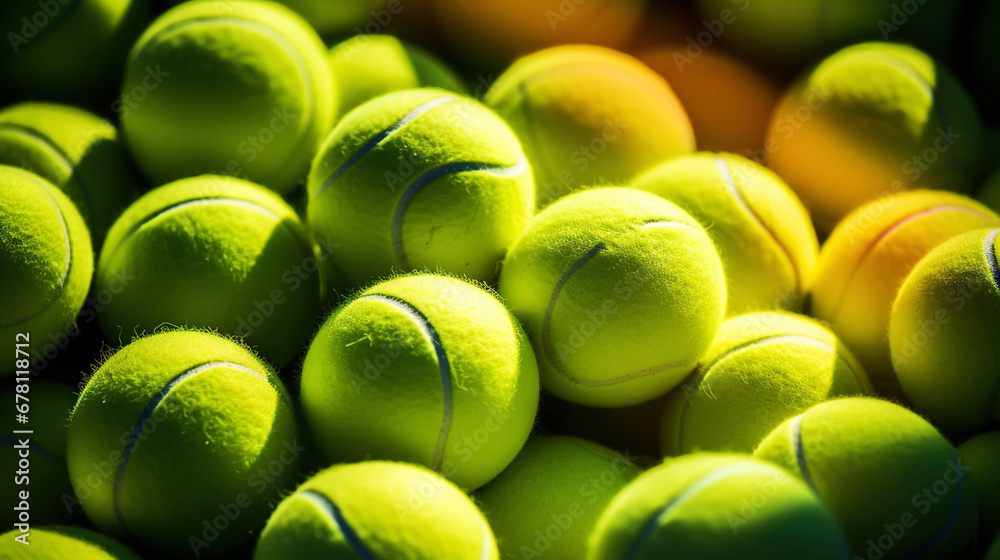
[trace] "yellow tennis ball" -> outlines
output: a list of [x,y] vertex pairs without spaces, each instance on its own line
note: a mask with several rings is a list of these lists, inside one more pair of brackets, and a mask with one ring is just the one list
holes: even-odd
[[976,496],[954,447],[929,423],[913,412],[887,401],[863,397],[839,399],[818,405],[784,423],[767,436],[754,452],[755,457],[773,462],[787,469],[808,484],[833,513],[849,541],[852,557],[893,559],[912,558],[953,558],[975,540],[977,517]]
[[968,471],[979,505],[979,538],[981,542],[994,539],[1000,534],[1000,430],[981,434],[967,440],[957,447],[958,454]]
[[811,275],[818,251],[818,241],[808,214],[797,197],[778,176],[761,165],[737,155],[704,152],[675,158],[652,168],[635,179],[629,186],[654,193],[679,206],[700,222],[714,242],[726,273],[728,302],[726,315],[731,316],[753,311],[789,309],[801,309],[806,285]]
[[687,114],[665,80],[644,64],[629,55],[597,46],[567,45],[543,50],[519,59],[499,77],[486,95],[485,102],[510,124],[519,137],[534,171],[537,188],[537,203],[540,208],[573,191],[598,185],[621,184],[652,165],[695,150],[695,138]]
[[834,333],[811,318],[789,313],[750,313],[727,320],[693,376],[669,394],[663,413],[661,437],[663,454],[678,455],[698,450],[751,452],[763,438],[784,421],[830,398],[872,393],[871,385],[863,369]]
[[538,214],[508,254],[500,276],[499,293],[527,329],[538,357],[543,387],[560,398],[592,406],[621,407],[650,400],[672,389],[694,368],[715,337],[724,315],[726,292],[722,265],[711,240],[697,221],[675,205],[648,192],[626,188],[601,188],[582,191],[561,199]]
[[998,389],[1000,385],[1000,347],[996,343],[1000,334],[1000,272],[996,252],[996,237],[1000,229],[979,229],[959,235],[940,245],[921,260],[903,284],[893,306],[889,326],[889,341],[892,363],[903,391],[917,410],[942,427],[971,431],[996,426],[1000,420]]
[[837,226],[823,246],[810,289],[811,314],[829,323],[864,366],[879,392],[898,394],[900,389],[889,358],[888,326],[891,308],[901,285],[920,260],[935,247],[958,234],[975,229],[1000,224],[1000,217],[981,204],[962,195],[939,191],[917,190],[875,200],[856,209]]
[[947,69],[919,50],[905,45],[885,43],[867,43],[848,47],[828,57],[800,78],[789,90],[773,114],[765,148],[768,153],[768,164],[796,191],[811,212],[819,230],[826,232],[856,207],[883,196],[918,187],[968,192],[981,169],[983,130],[971,99]]
[[32,527],[29,534],[25,535],[16,530],[0,535],[0,556],[6,560],[65,560],[70,558],[81,560],[140,560],[140,557],[126,546],[107,536],[97,532],[77,527],[61,526]]
[[477,493],[476,498],[496,535],[502,559],[540,558],[583,559],[586,555],[588,539],[602,512],[615,495],[641,472],[627,457],[606,447],[585,440],[562,436],[542,436],[529,441],[516,460],[495,479]]
[[697,453],[666,461],[642,474],[617,494],[601,516],[591,537],[586,560],[651,560],[661,558],[758,558],[798,560],[804,558],[845,560],[849,557],[844,537],[831,514],[805,484],[774,465],[744,455],[707,453]]

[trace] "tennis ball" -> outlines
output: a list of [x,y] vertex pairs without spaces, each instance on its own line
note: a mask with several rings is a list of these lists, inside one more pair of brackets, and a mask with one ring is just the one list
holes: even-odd
[[246,542],[269,515],[269,503],[294,482],[300,453],[291,399],[274,371],[245,347],[214,334],[179,329],[135,340],[108,358],[87,382],[70,419],[67,446],[69,472],[77,497],[90,520],[104,532],[114,536],[135,538],[154,549],[168,551],[172,556],[217,555]]
[[245,1],[225,4],[206,0],[186,2],[162,14],[134,45],[128,59],[121,95],[114,108],[120,114],[124,137],[138,165],[153,183],[160,184],[184,177],[206,173],[223,174],[247,178],[284,194],[292,190],[306,175],[311,158],[332,125],[336,104],[325,46],[308,24],[290,10],[272,2]]
[[731,316],[752,311],[801,308],[805,287],[816,261],[818,241],[807,211],[789,187],[774,173],[753,161],[731,154],[715,154],[703,152],[675,158],[652,168],[635,179],[630,186],[656,194],[679,206],[700,222],[714,243],[726,273],[728,302],[727,314]]
[[924,53],[909,46],[885,43],[866,43],[839,50],[801,77],[789,90],[773,114],[765,146],[769,155],[768,165],[790,184],[812,213],[818,228],[825,233],[855,207],[883,196],[918,187],[967,192],[980,171],[983,130],[969,95],[948,71]]
[[918,411],[940,426],[961,430],[979,430],[996,425],[1000,419],[998,392],[1000,385],[1000,348],[996,344],[1000,331],[1000,275],[996,254],[996,235],[1000,230],[980,229],[959,235],[940,245],[919,262],[903,284],[893,306],[889,326],[889,344],[892,362],[903,391]]
[[[75,320],[85,301],[93,275],[94,257],[90,237],[83,219],[69,198],[49,182],[28,171],[0,164],[0,252],[0,340],[28,345],[23,349],[39,348],[51,335],[75,329]],[[12,354],[9,359],[0,361],[0,375],[12,374],[16,370],[29,370],[30,362],[38,360],[39,356],[21,358]]]
[[872,387],[863,369],[833,332],[810,318],[789,313],[755,313],[735,317],[724,323],[714,343],[691,378],[669,394],[663,413],[661,437],[663,454],[678,455],[696,450],[752,452],[758,443],[782,422],[824,401],[840,396],[870,394]]
[[140,557],[124,545],[105,535],[79,527],[48,526],[31,528],[30,533],[22,533],[16,529],[0,536],[0,556],[6,560],[64,560],[68,558],[83,560],[140,560]]
[[889,356],[888,326],[892,304],[903,281],[920,260],[935,247],[954,236],[972,229],[1000,225],[1000,218],[984,206],[964,196],[940,191],[916,190],[878,199],[856,209],[837,226],[822,247],[818,264],[810,288],[811,314],[829,323],[865,367],[875,386],[882,393],[898,395],[900,390]]
[[150,15],[150,0],[6,0],[0,4],[0,27],[4,32],[3,46],[0,50],[0,75],[4,75],[4,86],[28,97],[77,101],[91,100],[104,92],[105,87],[119,79],[127,50],[140,34]]
[[641,472],[627,457],[606,447],[577,438],[558,436],[542,436],[529,442],[511,465],[477,494],[476,498],[495,533],[503,560],[539,557],[569,560],[581,560],[586,556],[587,541],[601,513],[617,492]]
[[352,285],[401,270],[439,270],[489,281],[506,251],[522,231],[533,212],[534,187],[531,172],[516,137],[502,120],[477,101],[434,88],[394,92],[366,103],[343,118],[321,148],[309,176],[308,222],[316,238],[340,245],[330,260]]
[[697,453],[672,459],[642,474],[617,494],[602,514],[590,541],[587,560],[650,560],[668,557],[689,558],[848,559],[844,537],[830,513],[805,484],[775,466],[743,455],[708,453]]
[[519,324],[493,294],[469,282],[438,275],[420,274],[399,277],[370,286],[334,311],[313,340],[302,367],[301,396],[304,418],[320,450],[330,462],[349,462],[370,459],[400,460],[425,465],[470,491],[488,482],[510,463],[526,441],[535,419],[539,394],[537,368],[533,352]]
[[163,323],[215,329],[242,337],[279,368],[289,363],[306,345],[320,307],[320,273],[307,232],[292,209],[271,191],[243,180],[218,176],[203,176],[179,180],[149,192],[129,207],[112,227],[98,262],[97,285],[118,290],[98,315],[103,330],[108,340],[120,340],[121,334],[152,332]]
[[596,46],[566,45],[544,50],[519,59],[501,75],[484,98],[511,126],[520,139],[533,169],[537,188],[537,203],[540,208],[572,191],[601,184],[617,184],[631,180],[634,175],[666,159],[693,151],[695,140],[689,119],[673,91],[663,78],[629,55]]
[[762,149],[771,114],[782,94],[772,79],[736,57],[716,48],[700,51],[691,49],[689,44],[673,43],[660,45],[638,52],[638,58],[666,79],[689,116],[699,148],[703,150],[733,152],[763,161],[767,155]]
[[96,245],[100,245],[111,224],[137,195],[115,127],[110,122],[83,110],[64,105],[31,102],[18,104],[0,111],[0,164],[22,167],[48,180],[65,192],[77,207],[88,224]]
[[989,176],[980,189],[977,195],[978,200],[995,212],[1000,212],[1000,170],[998,170]]
[[304,560],[335,559],[405,558],[409,560],[499,560],[493,533],[482,514],[470,498],[450,482],[424,467],[403,463],[368,461],[358,463],[333,466],[316,474],[280,503],[262,533],[254,555],[254,560],[272,560],[294,557]]
[[821,0],[697,0],[704,26],[696,37],[700,45],[709,46],[718,38],[773,65],[793,66],[808,63],[846,45],[868,40],[875,40],[914,43],[940,57],[946,57],[958,18],[957,4],[946,0],[923,0],[904,2],[897,0],[842,0],[828,4]]
[[429,52],[389,35],[377,35],[359,34],[338,44],[331,49],[329,58],[338,94],[340,114],[345,114],[356,107],[376,97],[396,91],[424,87],[434,87],[464,94],[465,88],[458,76],[440,60]]
[[958,446],[957,451],[968,472],[979,506],[979,536],[981,541],[994,539],[1000,532],[1000,431],[992,431],[975,436]]
[[726,291],[722,266],[712,242],[698,222],[675,205],[649,193],[629,188],[605,188],[583,191],[564,198],[538,214],[504,260],[498,290],[506,303],[527,329],[538,357],[543,387],[560,398],[591,406],[622,407],[650,400],[670,390],[692,371],[714,338],[725,313]]
[[974,540],[976,532],[976,499],[954,447],[929,423],[916,414],[900,406],[874,398],[859,397],[834,400],[818,405],[782,424],[763,440],[754,453],[755,457],[773,462],[787,469],[806,482],[829,508],[846,534],[853,555],[868,558],[951,558]]

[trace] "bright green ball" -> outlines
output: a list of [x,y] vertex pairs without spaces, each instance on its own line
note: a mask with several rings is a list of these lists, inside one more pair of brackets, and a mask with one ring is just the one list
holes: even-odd
[[461,79],[437,57],[421,48],[404,42],[390,35],[359,34],[338,44],[331,49],[329,58],[339,96],[340,115],[344,115],[356,107],[378,96],[396,91],[424,87],[433,87],[460,93],[466,92]]
[[980,541],[994,538],[1000,534],[1000,431],[992,431],[975,436],[958,446],[957,451],[962,461],[967,468],[979,503]]
[[0,535],[0,557],[6,560],[140,560],[140,557],[124,545],[105,535],[79,527],[57,526],[33,527],[25,540],[31,544],[26,545],[14,539],[22,534],[16,530]]
[[138,165],[153,183],[160,184],[184,177],[206,173],[244,177],[284,194],[292,190],[307,174],[309,162],[332,125],[336,104],[325,46],[308,24],[287,8],[272,2],[245,1],[225,3],[208,0],[186,2],[161,15],[135,44],[130,53],[120,97],[113,108],[119,113],[126,141]]
[[715,244],[726,272],[728,301],[727,315],[732,316],[747,312],[784,309],[801,310],[806,285],[818,256],[818,242],[808,213],[797,197],[779,176],[754,161],[732,154],[702,152],[672,159],[647,171],[634,180],[629,186],[656,194],[678,205],[701,223]]
[[566,560],[580,560],[585,557],[588,539],[602,511],[616,494],[641,472],[628,458],[606,447],[580,439],[562,436],[541,436],[529,442],[511,465],[475,496],[496,534],[502,559],[543,558]]
[[997,235],[1000,229],[979,229],[959,235],[940,245],[921,260],[903,283],[892,309],[889,326],[889,342],[893,366],[902,389],[918,411],[940,426],[970,431],[996,426],[1000,420],[997,389],[1000,385],[1000,304],[1000,267],[997,260]]
[[72,101],[91,100],[104,92],[105,88],[118,81],[127,50],[140,34],[150,18],[150,0],[4,0],[0,5],[0,24],[4,37],[0,51],[0,73],[3,77],[5,89],[12,89],[27,97]]
[[776,428],[753,453],[755,457],[773,462],[787,469],[806,482],[829,508],[846,534],[853,555],[865,558],[951,558],[972,543],[976,534],[977,512],[976,497],[954,447],[929,423],[916,414],[898,405],[872,398],[859,397],[834,400],[816,406]]
[[[21,441],[26,439],[30,448],[30,468],[27,476],[9,476],[4,486],[5,501],[13,507],[20,505],[22,501],[27,502],[29,510],[9,510],[10,525],[29,522],[34,526],[45,524],[68,523],[76,520],[73,515],[78,512],[66,465],[66,438],[70,413],[77,400],[73,388],[64,384],[36,377],[25,383],[19,383],[0,392],[0,401],[19,406],[29,404],[28,425],[16,422],[14,414],[7,414],[2,425],[4,435],[0,437],[6,465],[18,465]],[[17,435],[14,430],[32,429],[33,434]],[[20,494],[28,491],[27,499],[23,501]]]
[[216,329],[225,334],[239,335],[278,368],[287,365],[305,347],[320,312],[320,273],[307,232],[292,209],[273,192],[243,180],[217,176],[203,176],[177,181],[149,192],[127,209],[110,231],[98,263],[96,286],[110,294],[98,317],[108,340],[117,340],[132,333],[153,332],[162,324]]
[[517,239],[534,210],[533,176],[518,141],[508,126],[495,114],[477,101],[435,88],[394,92],[366,103],[343,118],[321,148],[309,175],[309,225],[318,239],[340,245],[330,260],[352,285],[399,271],[430,269],[489,281],[509,246]]
[[63,190],[74,203],[89,226],[96,244],[100,244],[113,222],[137,195],[115,127],[110,122],[83,110],[64,105],[28,102],[12,106],[0,111],[0,163],[26,169],[48,180]]
[[710,238],[696,220],[673,204],[648,192],[624,188],[601,188],[577,192],[562,199],[540,212],[510,251],[502,268],[498,292],[527,329],[539,359],[543,387],[560,398],[590,406],[622,407],[650,400],[674,388],[694,369],[716,335],[725,313],[726,291],[722,265]]
[[311,344],[302,368],[301,395],[304,417],[317,444],[329,462],[347,462],[374,459],[400,460],[428,466],[468,490],[478,488],[499,474],[514,458],[527,439],[533,425],[538,404],[539,384],[535,357],[521,327],[493,294],[471,283],[444,276],[423,274],[400,277],[371,286],[334,311]]
[[69,472],[76,495],[89,519],[104,532],[115,536],[136,538],[148,546],[177,556],[221,554],[247,541],[268,516],[270,507],[295,481],[300,453],[292,401],[275,372],[245,347],[215,334],[191,331],[171,331],[136,340],[109,357],[90,378],[70,419],[67,452]]
[[[90,236],[82,217],[68,197],[52,184],[36,175],[18,168],[0,165],[0,292],[0,340],[7,340],[13,346],[17,342],[29,344],[28,349],[35,352],[49,341],[49,336],[58,336],[74,330],[76,318],[84,304],[92,279],[94,259]],[[10,358],[0,362],[0,375],[10,374],[17,370],[28,370],[29,359],[15,361],[12,348]],[[32,355],[30,361],[39,362],[42,356]],[[15,340],[21,332],[27,336]]]
[[253,560],[276,560],[290,558],[305,560],[405,559],[410,560],[499,560],[496,543],[491,529],[472,500],[452,483],[423,467],[404,463],[370,461],[331,467],[316,474],[280,503],[268,522],[257,545]]
[[700,453],[672,459],[644,473],[619,492],[604,511],[590,540],[588,560],[658,560],[664,558],[830,559],[845,560],[849,557],[844,537],[830,513],[805,484],[773,465],[742,455]]

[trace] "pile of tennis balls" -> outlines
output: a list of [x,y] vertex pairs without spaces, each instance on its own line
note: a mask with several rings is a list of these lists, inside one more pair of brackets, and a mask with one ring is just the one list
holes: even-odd
[[586,0],[11,0],[0,10],[0,332],[2,559],[650,560],[664,558],[884,560],[911,558],[1000,559],[1000,130],[999,3],[990,1]]

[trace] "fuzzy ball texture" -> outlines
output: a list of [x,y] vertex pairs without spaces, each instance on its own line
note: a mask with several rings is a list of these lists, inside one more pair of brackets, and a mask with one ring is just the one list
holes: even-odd
[[[97,532],[77,527],[61,526],[32,527],[29,535],[25,537],[16,529],[0,536],[0,556],[6,560],[140,560],[140,556],[136,554],[126,546],[109,537]],[[15,540],[22,537],[28,544]]]
[[789,90],[774,113],[765,146],[769,153],[768,165],[789,183],[812,213],[819,230],[828,231],[854,208],[883,196],[918,187],[969,192],[982,164],[982,126],[970,97],[950,73],[925,53],[903,44],[867,43],[848,47],[830,56],[806,73]]
[[178,181],[151,191],[130,206],[111,229],[99,259],[96,285],[115,294],[98,315],[103,331],[109,340],[144,332],[150,333],[163,324],[217,329],[221,332],[241,336],[279,368],[288,364],[306,346],[320,312],[320,273],[307,232],[294,211],[271,191],[243,180],[217,176],[202,176]]
[[558,397],[583,404],[598,406],[626,406],[650,400],[670,390],[692,371],[716,335],[725,313],[726,291],[722,265],[711,240],[697,221],[677,206],[647,192],[625,188],[601,188],[579,192],[562,199],[541,212],[510,251],[502,269],[498,290],[510,308],[527,328],[538,357],[543,386]]
[[972,543],[976,534],[976,496],[954,448],[932,425],[913,412],[890,402],[863,397],[833,400],[816,406],[776,428],[753,453],[755,457],[773,462],[787,469],[806,482],[829,508],[846,534],[854,556],[889,560],[905,558],[951,558]]
[[256,547],[254,560],[275,560],[293,557],[301,560],[395,558],[411,560],[498,560],[497,546],[492,532],[482,514],[470,498],[452,483],[426,468],[410,464],[379,461],[368,461],[331,467],[313,476],[281,502],[269,520]]
[[499,117],[477,101],[439,89],[418,89],[392,93],[362,105],[342,119],[321,148],[309,176],[308,221],[316,238],[340,245],[331,255],[331,262],[351,285],[400,271],[431,269],[489,281],[506,251],[522,231],[533,212],[534,187],[530,168],[515,135]]
[[940,245],[920,261],[901,288],[892,309],[889,327],[889,340],[892,362],[903,391],[918,410],[940,426],[962,430],[978,430],[997,425],[1000,420],[998,397],[1000,388],[1000,304],[1000,269],[997,258],[997,235],[1000,229],[980,229],[959,235]]
[[[14,344],[16,335],[23,333],[28,336],[15,340],[37,350],[52,335],[60,335],[75,329],[77,315],[83,307],[93,275],[94,257],[89,233],[82,217],[68,197],[52,184],[36,175],[18,168],[0,165],[0,251],[0,338]],[[11,374],[16,370],[27,370],[31,362],[38,362],[42,356],[34,355],[29,359],[15,360],[13,354],[10,359],[0,362],[0,375]]]
[[465,88],[460,77],[436,56],[418,46],[407,43],[391,35],[379,35],[359,34],[336,45],[330,51],[329,58],[339,99],[339,113],[343,115],[375,97],[397,91],[425,87],[432,87],[465,94]]
[[664,409],[661,434],[662,450],[665,455],[678,455],[698,450],[750,452],[779,424],[819,403],[837,397],[872,393],[872,387],[863,369],[834,333],[813,319],[789,313],[752,313],[732,318],[724,323],[714,343],[693,375],[669,395]]
[[847,544],[833,517],[807,486],[782,469],[744,455],[699,453],[672,459],[644,473],[618,493],[603,513],[590,540],[587,560],[652,560],[668,557],[695,558],[848,559]]
[[332,125],[336,104],[326,48],[310,26],[292,11],[274,2],[245,1],[223,5],[211,0],[187,1],[161,15],[132,47],[116,109],[120,114],[124,136],[137,163],[154,185],[208,172],[243,177],[284,194],[290,192],[307,174],[309,162]]
[[1000,533],[1000,431],[992,431],[975,436],[958,446],[957,451],[968,472],[979,504],[979,542],[995,539]]
[[408,461],[429,467],[470,491],[490,481],[511,462],[526,441],[534,422],[539,396],[537,365],[531,347],[519,324],[492,293],[464,280],[420,273],[381,282],[359,293],[332,313],[311,344],[302,368],[301,395],[304,417],[319,448],[330,462],[358,461],[371,458]]
[[48,180],[61,189],[74,203],[89,226],[95,245],[99,246],[112,223],[137,195],[117,131],[111,123],[89,112],[69,106],[48,103],[26,102],[8,107],[0,112],[0,163],[23,168]]
[[626,456],[601,445],[577,438],[561,436],[541,436],[529,442],[511,465],[475,496],[495,532],[502,560],[520,560],[524,558],[540,557],[555,560],[582,560],[586,555],[588,539],[601,513],[614,496],[641,472]]
[[268,516],[270,505],[294,483],[300,451],[292,401],[275,372],[248,349],[219,335],[192,331],[171,331],[133,341],[106,360],[89,380],[76,405],[69,426],[67,453],[69,472],[78,500],[91,521],[104,532],[114,536],[135,538],[152,548],[168,551],[175,556],[205,556],[221,554],[247,541]]
[[818,242],[808,213],[794,193],[776,174],[755,162],[733,154],[699,153],[675,158],[654,167],[632,181],[631,187],[652,192],[679,206],[699,221],[713,241],[721,259],[726,274],[728,299],[727,316],[754,311],[786,309],[798,310],[802,308],[804,292],[817,258]]
[[628,55],[597,46],[565,45],[540,51],[517,60],[497,80],[486,95],[485,102],[496,110],[516,132],[532,165],[537,187],[537,203],[540,208],[572,191],[604,184],[621,184],[653,164],[695,150],[695,139],[688,116],[666,81],[647,66]]
[[978,228],[1000,225],[1000,217],[981,204],[961,195],[938,191],[918,190],[876,200],[857,208],[837,226],[824,244],[810,288],[811,313],[819,319],[828,322],[861,361],[879,392],[898,395],[900,390],[889,356],[888,326],[892,305],[903,282],[920,260],[935,247],[956,235]]

